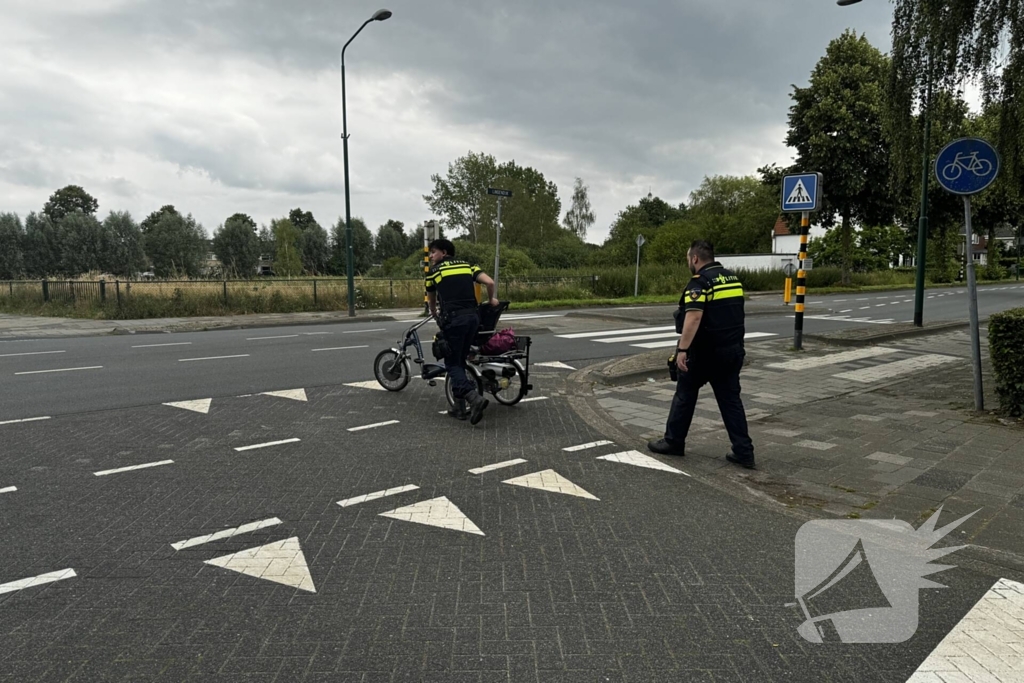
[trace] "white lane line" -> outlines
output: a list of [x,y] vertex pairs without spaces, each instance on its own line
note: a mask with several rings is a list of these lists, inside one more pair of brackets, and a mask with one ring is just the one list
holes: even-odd
[[292,438],[288,439],[264,443],[241,447],[234,448],[234,450],[239,452],[260,449],[280,445],[299,442],[300,438]]
[[12,486],[4,488],[0,489],[0,494],[16,492],[18,487]]
[[883,304],[878,304],[874,307],[880,307],[888,305],[885,303],[881,303]]
[[549,367],[553,368],[562,369],[574,370],[577,369],[560,361],[554,361],[552,362],[547,362],[535,363],[534,365],[538,367]]
[[678,337],[678,334],[673,329],[672,331],[657,333],[640,335],[617,337],[613,337],[593,340],[596,342],[603,343],[613,343],[624,342],[641,341],[655,339],[662,339],[668,337]]
[[346,507],[402,493],[420,489],[415,485],[403,485],[405,486],[396,487],[366,494],[338,501],[337,506]]
[[312,333],[303,333],[303,336],[314,336],[331,335],[334,333],[330,332],[314,332]]
[[283,521],[275,517],[268,519],[242,525],[238,527],[224,530],[174,543],[171,544],[175,550],[179,550],[238,535],[281,524]]
[[848,300],[834,300],[833,303],[844,303]]
[[840,311],[841,314],[846,313],[852,312],[852,309],[848,309]]
[[[650,342],[638,344],[631,344],[632,347],[651,349],[672,347],[678,343],[678,335],[673,334],[672,339],[655,342]],[[779,335],[772,333],[753,332],[746,333],[744,339],[749,340],[773,337]],[[595,340],[598,341],[605,341],[603,340]]]
[[468,470],[472,474],[476,475],[499,469],[500,469],[528,462],[527,460],[520,458],[501,462]]
[[610,336],[633,333],[674,331],[676,326],[669,326],[647,327],[621,329],[605,331],[590,332],[555,335],[558,338],[573,339]]
[[813,357],[795,359],[783,362],[770,363],[765,366],[776,369],[797,370],[808,369],[860,360],[899,352],[899,349],[883,347],[871,347]]
[[371,429],[389,425],[398,424],[399,422],[397,419],[388,421],[355,427],[346,429],[350,432],[353,432]]
[[46,584],[75,577],[77,573],[72,569],[65,569],[11,582],[0,584],[0,594],[22,590],[31,587]]
[[910,677],[907,683],[937,683],[959,681],[986,681],[994,683],[1020,681],[1021,647],[1021,631],[1024,627],[1024,584],[1001,577],[947,634]]
[[871,299],[867,298],[859,298],[855,300],[858,301],[867,301]]
[[310,351],[314,352],[332,351],[339,350],[346,350],[355,349],[368,348],[368,345],[363,345],[359,346],[354,346],[336,347],[313,349]]
[[94,473],[95,476],[104,476],[131,471],[173,464],[174,460],[166,460],[162,461],[148,463],[120,468],[95,472]]
[[181,359],[177,362],[185,362],[202,361],[224,359],[238,358],[249,357],[250,354],[240,354],[238,355],[234,355],[214,357],[207,357],[195,358]]
[[289,338],[296,338],[300,335],[296,334],[289,335],[269,336],[262,337],[250,338],[246,338],[247,341],[262,340],[282,339]]
[[548,400],[549,397],[543,396],[538,397],[534,397],[526,398],[522,399],[522,403],[539,401]]
[[591,442],[565,448],[561,449],[566,452],[574,452],[607,445],[610,445],[614,442],[606,440],[598,440],[600,441]]
[[500,320],[517,320],[538,319],[545,318],[564,317],[565,314],[539,314],[537,315],[523,315],[503,316]]
[[376,328],[372,329],[362,330],[347,331],[343,331],[342,334],[348,334],[365,333],[374,332],[387,331],[386,328]]
[[0,354],[0,358],[7,357],[32,356],[37,355],[41,355],[58,354],[67,353],[63,349],[58,351],[34,352],[28,352],[8,354]]
[[870,306],[863,306],[865,307],[861,307],[857,310],[866,310],[870,308]]
[[44,417],[38,417],[22,419],[12,420],[0,422],[0,426],[5,425],[23,423],[38,421],[48,420],[52,417],[46,416]]
[[837,374],[832,377],[864,383],[880,381],[893,378],[897,376],[948,363],[963,360],[956,357],[933,354],[929,354],[911,358],[852,371]]
[[167,347],[187,345],[192,345],[192,342],[179,342],[177,343],[167,343],[157,344],[137,345],[130,347],[132,348],[146,348]]
[[81,371],[88,370],[102,369],[103,366],[89,366],[87,367],[68,368],[47,370],[33,371],[17,372],[13,375],[26,375],[39,374],[63,372]]

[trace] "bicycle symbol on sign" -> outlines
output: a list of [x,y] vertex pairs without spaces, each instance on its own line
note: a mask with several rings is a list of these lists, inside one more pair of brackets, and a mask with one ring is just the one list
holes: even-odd
[[993,164],[987,160],[978,158],[979,151],[976,151],[969,154],[963,153],[957,153],[953,161],[948,164],[943,168],[942,173],[943,178],[948,181],[954,181],[960,177],[961,173],[965,170],[983,178],[991,174],[993,170]]

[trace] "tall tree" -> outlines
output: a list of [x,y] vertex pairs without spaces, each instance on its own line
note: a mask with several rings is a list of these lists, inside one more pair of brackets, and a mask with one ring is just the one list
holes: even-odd
[[302,273],[302,265],[300,241],[301,234],[288,218],[271,220],[271,230],[274,236],[275,250],[275,256],[273,269],[276,274],[286,276],[293,276]]
[[22,276],[24,268],[24,263],[22,250],[24,238],[24,230],[19,215],[12,213],[0,213],[0,279],[12,280]]
[[94,215],[98,207],[98,201],[81,187],[76,185],[68,185],[52,194],[44,206],[43,213],[56,223],[70,213],[80,212],[89,215]]
[[405,258],[408,254],[408,240],[404,232],[404,225],[401,221],[389,220],[379,227],[374,238],[374,254],[376,262],[380,263],[393,258]]
[[697,227],[700,235],[714,244],[717,253],[726,254],[749,253],[762,253],[771,250],[771,230],[778,216],[778,198],[769,186],[752,176],[713,176],[704,178],[700,186],[691,193],[686,217],[689,222]]
[[895,5],[892,32],[892,74],[889,84],[894,132],[899,139],[899,167],[909,167],[913,159],[913,141],[912,111],[924,101],[930,84],[938,91],[954,92],[958,84],[966,80],[981,80],[988,98],[1002,103],[1000,134],[996,142],[1004,163],[1004,171],[1018,187],[1024,184],[1024,0],[892,0]]
[[131,278],[144,269],[146,265],[146,257],[143,246],[143,236],[139,226],[128,212],[115,212],[111,211],[103,223],[106,242],[104,259],[105,269],[117,276]]
[[861,35],[848,30],[830,43],[825,54],[812,71],[809,87],[794,89],[786,143],[798,151],[796,167],[806,171],[822,172],[825,191],[820,212],[821,223],[826,227],[835,226],[838,217],[844,256],[842,282],[850,285],[853,222],[884,224],[891,221],[893,210],[891,194],[886,184],[878,180],[889,175],[890,161],[884,130],[886,112],[884,95],[889,66],[887,58]]
[[318,224],[314,223],[301,232],[299,242],[303,267],[309,274],[319,275],[325,272],[332,255],[327,231]]
[[23,255],[26,274],[31,277],[42,278],[58,274],[60,263],[60,252],[56,225],[46,214],[33,212],[26,216]]
[[255,221],[247,214],[237,213],[229,217],[216,231],[212,240],[213,251],[223,266],[225,272],[235,277],[249,278],[253,276],[259,259],[260,245]]
[[433,214],[440,217],[442,225],[452,234],[463,233],[476,242],[479,237],[480,219],[480,206],[497,173],[497,162],[493,156],[469,151],[466,155],[449,164],[447,174],[443,177],[439,174],[433,174],[430,178],[435,187],[432,193],[423,197]]
[[319,226],[312,213],[308,211],[304,211],[300,208],[295,208],[290,211],[288,217],[294,227],[303,233],[308,229],[314,226]]
[[[373,237],[362,218],[352,216],[353,248],[354,271],[358,274],[366,273],[373,266]],[[332,256],[330,264],[330,271],[335,274],[342,275],[347,274],[347,251],[346,226],[344,218],[340,217],[332,228],[331,237]]]
[[685,205],[676,207],[649,193],[637,203],[628,206],[618,214],[600,251],[592,256],[596,263],[611,265],[626,265],[634,262],[636,257],[636,236],[642,234],[647,241],[654,240],[661,226],[667,223],[682,219],[687,213]]
[[563,226],[572,232],[581,240],[585,240],[588,229],[595,223],[596,217],[589,199],[589,188],[584,184],[582,179],[578,177],[575,179],[570,208],[563,219]]
[[107,242],[102,225],[93,215],[75,211],[64,215],[57,225],[57,237],[60,254],[58,273],[69,278],[74,278],[91,271],[100,270],[104,264]]
[[144,248],[157,276],[164,277],[180,276],[197,277],[201,273],[203,262],[207,253],[207,243],[204,230],[191,215],[183,216],[171,205],[166,205],[159,210],[150,214],[141,224]]

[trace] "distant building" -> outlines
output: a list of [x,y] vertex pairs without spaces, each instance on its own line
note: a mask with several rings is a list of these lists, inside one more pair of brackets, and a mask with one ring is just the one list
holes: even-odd
[[[972,230],[972,247],[971,252],[975,265],[986,266],[989,262],[989,245],[987,235],[987,230],[976,231]],[[1008,256],[1016,256],[1016,248],[1017,228],[1007,225],[1001,225],[995,229],[995,243],[1002,243]],[[966,229],[962,227],[959,233],[958,257],[963,260],[965,253],[965,247]],[[1024,240],[1022,240],[1022,248],[1024,248]]]

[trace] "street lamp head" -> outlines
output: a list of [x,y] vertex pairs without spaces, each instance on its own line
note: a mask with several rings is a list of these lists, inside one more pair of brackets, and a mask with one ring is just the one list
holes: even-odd
[[392,16],[392,11],[385,9],[381,9],[374,13],[371,20],[378,21],[382,21],[386,20]]
[[857,4],[863,0],[837,0],[837,5],[843,7],[852,5]]

